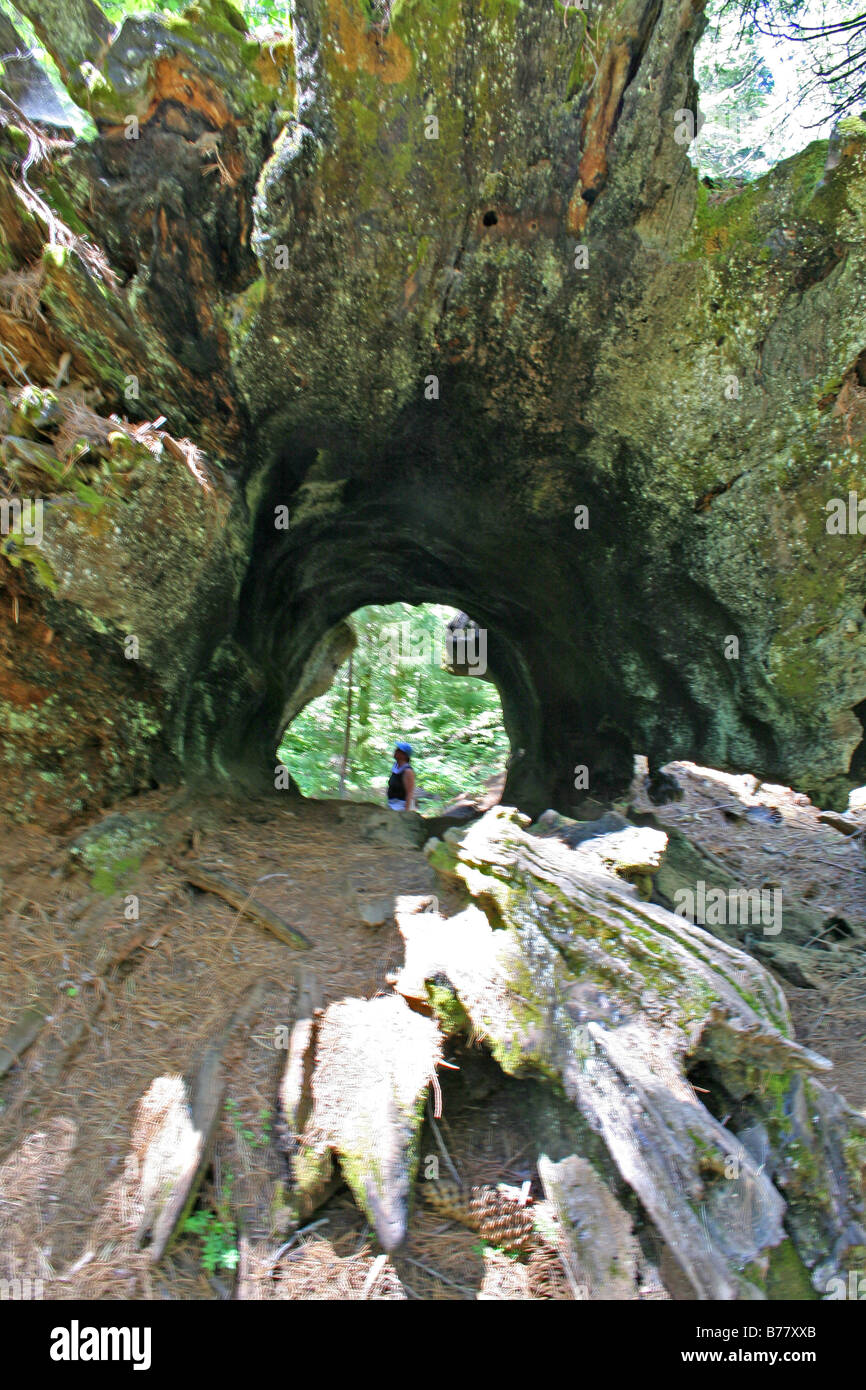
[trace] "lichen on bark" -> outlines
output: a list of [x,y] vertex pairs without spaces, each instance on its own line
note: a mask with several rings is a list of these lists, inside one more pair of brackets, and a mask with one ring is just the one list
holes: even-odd
[[[142,697],[159,732],[142,763],[261,787],[271,779],[278,739],[314,651],[348,614],[369,601],[452,601],[489,630],[489,672],[499,686],[512,747],[507,796],[531,812],[574,807],[574,767],[586,766],[596,796],[622,792],[638,751],[656,764],[681,755],[791,783],[826,801],[842,799],[863,765],[865,574],[859,534],[828,533],[826,503],[856,490],[862,466],[861,358],[866,342],[864,227],[866,126],[844,121],[829,152],[818,142],[729,199],[702,185],[677,138],[676,111],[696,101],[691,58],[704,18],[693,0],[602,5],[590,44],[555,5],[478,0],[445,9],[406,0],[379,26],[359,0],[299,0],[289,30],[276,44],[258,44],[225,0],[203,0],[179,16],[133,18],[106,37],[96,7],[76,0],[76,23],[44,37],[72,93],[96,119],[97,133],[21,168],[31,137],[9,111],[0,130],[0,208],[4,273],[32,278],[34,309],[25,326],[0,310],[13,354],[2,366],[9,388],[20,388],[23,361],[38,386],[49,386],[65,352],[71,382],[94,392],[102,416],[157,420],[207,453],[226,501],[222,543],[209,551],[196,534],[174,549],[171,566],[196,603],[165,604],[161,670]],[[111,666],[99,607],[71,591],[56,598],[50,628]],[[132,629],[152,608],[145,547],[131,548]],[[17,598],[45,616],[36,565],[19,565]]]

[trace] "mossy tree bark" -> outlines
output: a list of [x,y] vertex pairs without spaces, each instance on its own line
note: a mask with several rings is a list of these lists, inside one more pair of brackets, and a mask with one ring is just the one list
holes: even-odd
[[[507,796],[532,810],[572,807],[575,766],[586,766],[593,795],[621,790],[635,751],[752,770],[836,798],[862,774],[866,579],[858,525],[827,532],[827,503],[855,491],[861,468],[866,335],[866,125],[855,119],[730,198],[698,182],[679,132],[696,99],[691,58],[704,21],[695,0],[599,0],[590,37],[547,0],[406,3],[376,25],[361,0],[301,0],[281,40],[259,45],[227,0],[201,0],[182,15],[130,17],[115,31],[91,0],[22,1],[97,136],[50,148],[8,102],[0,118],[0,314],[5,488],[47,502],[43,545],[4,544],[0,698],[7,809],[68,811],[171,774],[272,784],[275,745],[314,653],[341,618],[370,601],[452,601],[488,630],[488,669],[500,687],[513,751]],[[135,436],[138,425],[165,417],[156,435]]]
[[603,858],[531,832],[525,816],[497,807],[466,831],[453,830],[427,847],[432,864],[467,893],[471,905],[447,921],[435,913],[401,911],[397,921],[406,942],[406,963],[395,987],[409,999],[430,998],[446,1032],[468,1024],[508,1073],[546,1077],[572,1101],[605,1146],[608,1161],[602,1176],[634,1194],[665,1246],[675,1288],[696,1299],[764,1297],[774,1261],[787,1257],[783,1244],[789,1237],[818,1292],[841,1271],[860,1266],[864,1244],[863,1179],[866,1162],[866,1123],[817,1079],[831,1064],[794,1041],[786,1000],[778,984],[755,960],[665,910],[639,900],[636,889],[603,867]]

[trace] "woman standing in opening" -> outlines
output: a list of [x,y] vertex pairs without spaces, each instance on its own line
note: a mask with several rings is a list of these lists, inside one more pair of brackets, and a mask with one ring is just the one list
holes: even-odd
[[400,811],[413,809],[415,782],[414,770],[411,766],[412,749],[407,742],[397,742],[395,747],[394,761],[388,783],[387,796],[389,808]]

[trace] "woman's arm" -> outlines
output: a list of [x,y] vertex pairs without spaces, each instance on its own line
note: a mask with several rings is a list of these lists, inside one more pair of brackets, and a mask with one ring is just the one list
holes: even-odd
[[413,805],[415,782],[414,773],[411,768],[407,767],[404,773],[404,788],[406,795],[406,802],[405,809],[408,811],[413,809]]

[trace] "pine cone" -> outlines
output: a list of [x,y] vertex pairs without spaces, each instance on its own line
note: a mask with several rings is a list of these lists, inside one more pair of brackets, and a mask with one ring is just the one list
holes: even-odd
[[533,1243],[534,1225],[529,1211],[514,1198],[489,1185],[466,1188],[448,1180],[423,1182],[422,1193],[425,1201],[438,1212],[454,1219],[481,1234],[489,1243],[511,1250],[525,1250]]

